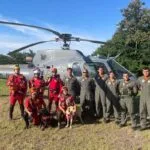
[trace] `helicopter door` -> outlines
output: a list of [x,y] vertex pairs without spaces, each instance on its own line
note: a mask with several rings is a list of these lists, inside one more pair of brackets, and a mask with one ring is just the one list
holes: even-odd
[[77,63],[73,63],[72,67],[73,73],[73,75],[77,77],[81,77],[82,75],[82,73],[79,63],[75,62]]

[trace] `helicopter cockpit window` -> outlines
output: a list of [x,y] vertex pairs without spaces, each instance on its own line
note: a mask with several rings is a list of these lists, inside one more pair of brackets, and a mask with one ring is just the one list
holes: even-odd
[[97,73],[96,68],[94,63],[85,63],[84,66],[89,72],[91,77],[94,77],[96,74]]
[[74,63],[72,67],[74,76],[80,77],[81,75],[82,77],[82,72],[79,64],[78,63]]
[[133,76],[129,71],[122,66],[118,64],[115,60],[108,60],[108,63],[110,67],[115,74],[117,78],[121,79],[123,75],[123,73],[127,72],[131,78],[131,76]]

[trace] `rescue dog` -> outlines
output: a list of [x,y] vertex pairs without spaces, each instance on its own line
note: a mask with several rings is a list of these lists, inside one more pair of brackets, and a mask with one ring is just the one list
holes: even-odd
[[70,125],[70,129],[71,127],[72,129],[73,119],[75,115],[76,111],[74,107],[75,106],[69,106],[66,111],[66,115],[67,123],[66,127],[69,127]]
[[40,121],[40,127],[42,130],[46,130],[44,129],[49,126],[51,122],[51,120],[50,113],[46,110],[48,109],[42,109],[39,111]]
[[66,127],[69,127],[70,124],[70,128],[72,128],[73,120],[77,119],[75,118],[78,117],[79,117],[81,123],[84,124],[82,117],[82,113],[80,107],[81,106],[76,106],[76,111],[73,106],[69,106],[66,111],[66,115],[67,123]]

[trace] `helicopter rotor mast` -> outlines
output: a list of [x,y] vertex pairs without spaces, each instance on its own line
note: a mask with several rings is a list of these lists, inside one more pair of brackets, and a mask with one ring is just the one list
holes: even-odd
[[58,37],[54,39],[56,40],[53,40],[41,41],[29,44],[18,49],[12,51],[7,54],[10,55],[14,53],[18,52],[30,47],[40,44],[44,44],[44,43],[56,41],[56,42],[61,41],[63,41],[64,45],[63,43],[63,49],[68,50],[69,50],[70,46],[71,45],[67,43],[73,41],[74,41],[78,42],[83,41],[89,42],[97,44],[105,44],[105,42],[101,41],[100,41],[85,39],[77,37],[73,37],[72,34],[65,33],[61,33],[57,31],[53,30],[49,28],[41,27],[39,26],[26,24],[13,22],[4,21],[0,21],[0,24],[9,25],[16,26],[20,26],[32,28],[39,29],[50,32],[56,35]]

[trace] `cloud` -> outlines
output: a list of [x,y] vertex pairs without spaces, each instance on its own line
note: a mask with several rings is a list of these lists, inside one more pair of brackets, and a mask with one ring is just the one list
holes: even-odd
[[[38,41],[49,40],[54,37],[56,37],[56,36],[47,32],[33,28],[25,27],[14,26],[10,25],[6,25],[7,28],[10,28],[14,30],[15,31],[13,35],[5,32],[6,33],[0,34],[0,53],[2,53],[5,49],[5,53],[7,53],[7,52],[21,47],[28,44],[33,43]],[[99,45],[86,42],[72,42],[71,47],[72,49],[76,49],[80,50],[86,55],[88,55],[92,53]],[[32,47],[30,48],[32,49],[36,51],[36,50],[43,49],[53,49],[55,48],[60,49],[61,45],[62,46],[59,42],[57,43],[51,43],[43,44]],[[72,33],[72,35],[80,37],[89,39],[93,39],[97,40],[98,38],[98,37],[85,33],[81,32],[83,31],[73,32],[73,30],[67,27],[67,30],[65,29],[64,31],[68,32],[68,33]],[[7,17],[2,16],[4,15],[0,15],[0,20],[9,21],[13,22],[22,23],[18,20],[13,18]],[[57,26],[48,24],[49,23],[43,23],[46,27],[54,29],[58,27]],[[62,26],[57,30],[63,31],[64,26],[63,28]],[[19,31],[19,35],[15,33]],[[101,40],[103,40],[102,38]],[[81,34],[78,34],[79,33]]]

